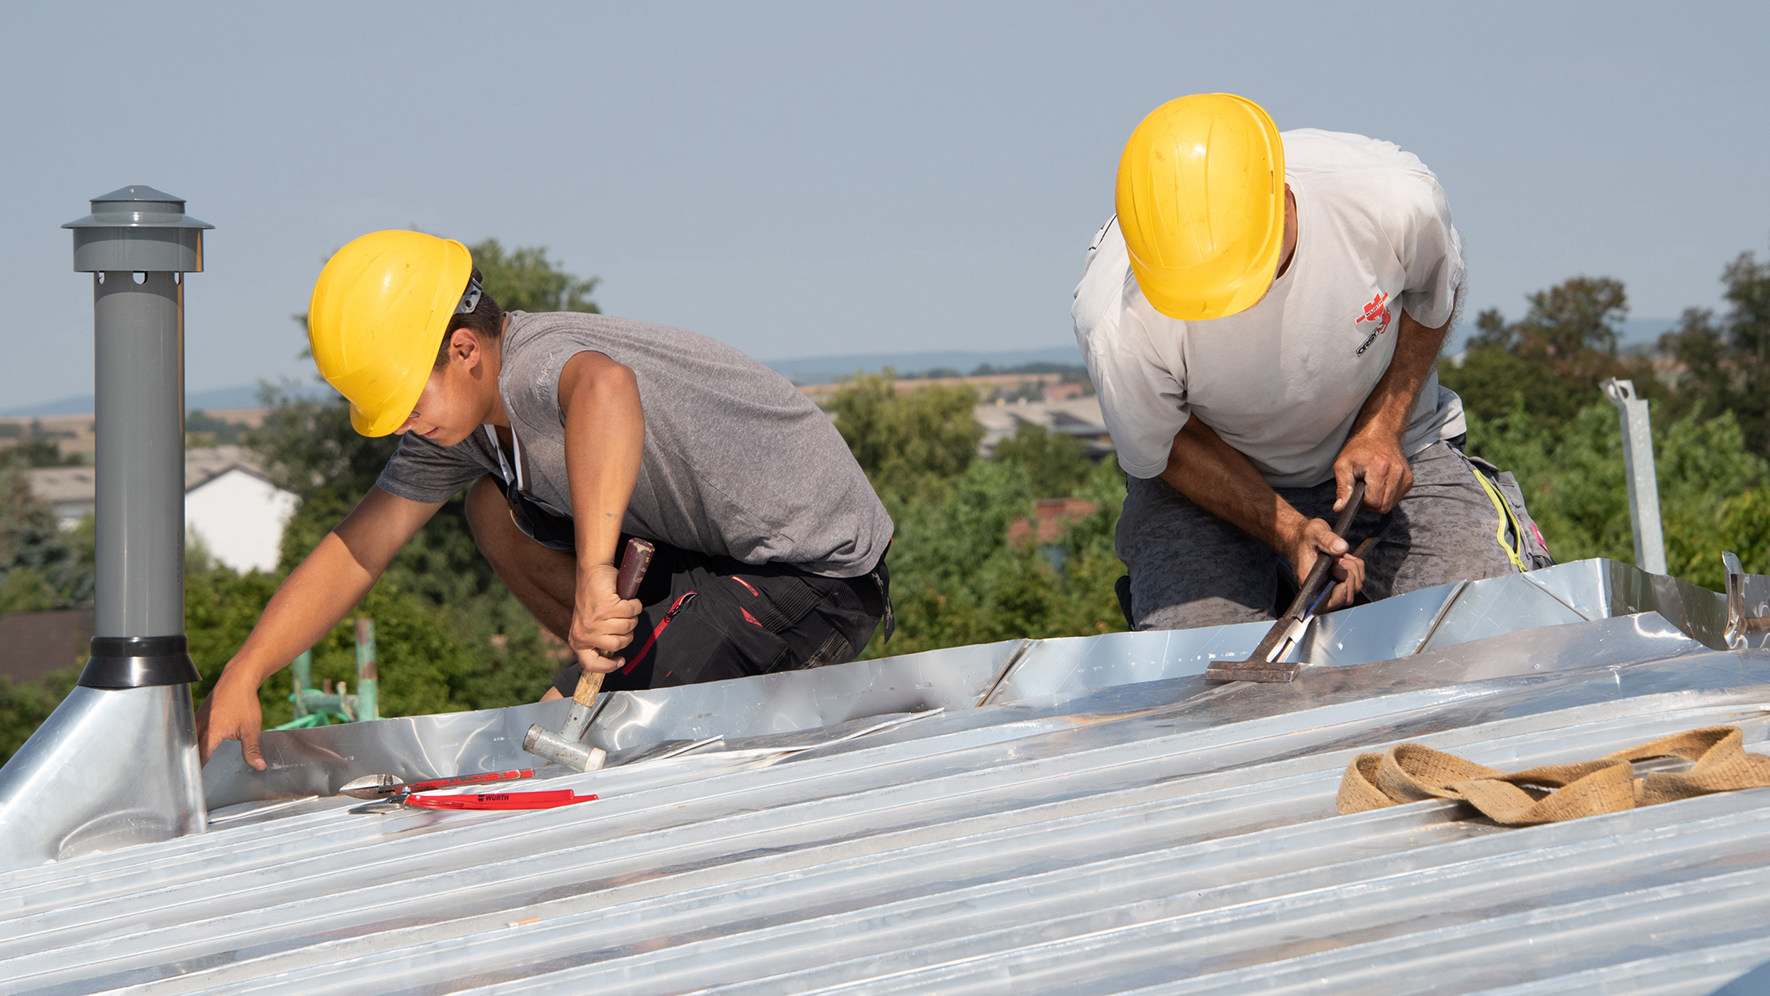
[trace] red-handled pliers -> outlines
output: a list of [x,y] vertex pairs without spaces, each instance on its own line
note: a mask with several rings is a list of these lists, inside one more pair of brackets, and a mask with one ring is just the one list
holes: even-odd
[[384,774],[364,776],[347,783],[338,790],[338,794],[366,800],[378,800],[402,797],[417,792],[456,786],[534,777],[533,769],[515,770],[445,777],[404,784],[397,776]]
[[471,810],[506,810],[549,809],[599,799],[596,794],[578,795],[572,789],[539,791],[448,795],[409,795],[403,800],[406,805],[436,809]]

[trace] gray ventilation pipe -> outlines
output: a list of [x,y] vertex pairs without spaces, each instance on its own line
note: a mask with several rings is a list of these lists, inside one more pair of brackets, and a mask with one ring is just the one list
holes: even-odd
[[92,214],[64,226],[74,232],[74,270],[93,273],[96,374],[96,619],[89,660],[75,689],[0,771],[0,870],[204,831],[207,823],[195,737],[191,685],[201,679],[186,649],[183,593],[183,274],[202,270],[202,231],[213,227],[184,215],[184,201],[146,186],[130,186],[92,200]]

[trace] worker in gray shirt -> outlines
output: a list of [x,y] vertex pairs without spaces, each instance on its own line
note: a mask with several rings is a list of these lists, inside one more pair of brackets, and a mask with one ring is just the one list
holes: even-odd
[[[198,712],[198,741],[204,761],[223,739],[239,739],[248,764],[261,769],[258,689],[263,681],[324,636],[361,600],[398,551],[447,500],[466,488],[466,514],[477,545],[514,595],[578,654],[545,698],[572,693],[582,667],[606,673],[605,689],[644,688],[730,678],[852,660],[884,620],[887,640],[892,629],[885,556],[893,524],[839,434],[824,414],[786,379],[736,350],[686,330],[590,314],[502,312],[482,287],[465,246],[419,233],[388,231],[359,237],[332,257],[316,284],[309,311],[310,344],[321,375],[350,402],[353,426],[366,436],[402,433],[400,445],[361,504],[291,573]],[[658,551],[635,599],[617,597],[615,557],[629,535],[653,541]]]

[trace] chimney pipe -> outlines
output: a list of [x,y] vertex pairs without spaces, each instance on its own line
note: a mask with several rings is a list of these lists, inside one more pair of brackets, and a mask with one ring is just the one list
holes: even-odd
[[94,273],[96,385],[96,618],[90,658],[73,691],[0,771],[0,870],[202,832],[207,823],[195,737],[190,685],[201,679],[187,651],[183,614],[183,273],[202,271],[202,231],[213,227],[184,215],[184,201],[139,184],[93,199],[91,215],[62,226],[74,230],[74,270]]

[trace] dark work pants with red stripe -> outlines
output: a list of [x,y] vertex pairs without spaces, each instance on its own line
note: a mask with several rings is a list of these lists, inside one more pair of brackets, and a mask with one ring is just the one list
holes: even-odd
[[[604,690],[640,689],[672,686],[849,662],[866,646],[888,609],[889,573],[882,560],[872,572],[853,578],[824,578],[785,564],[749,565],[734,559],[686,551],[660,543],[637,596],[643,605],[632,643],[618,654],[626,664],[605,678]],[[581,673],[576,663],[556,674],[553,685],[570,698]]]

